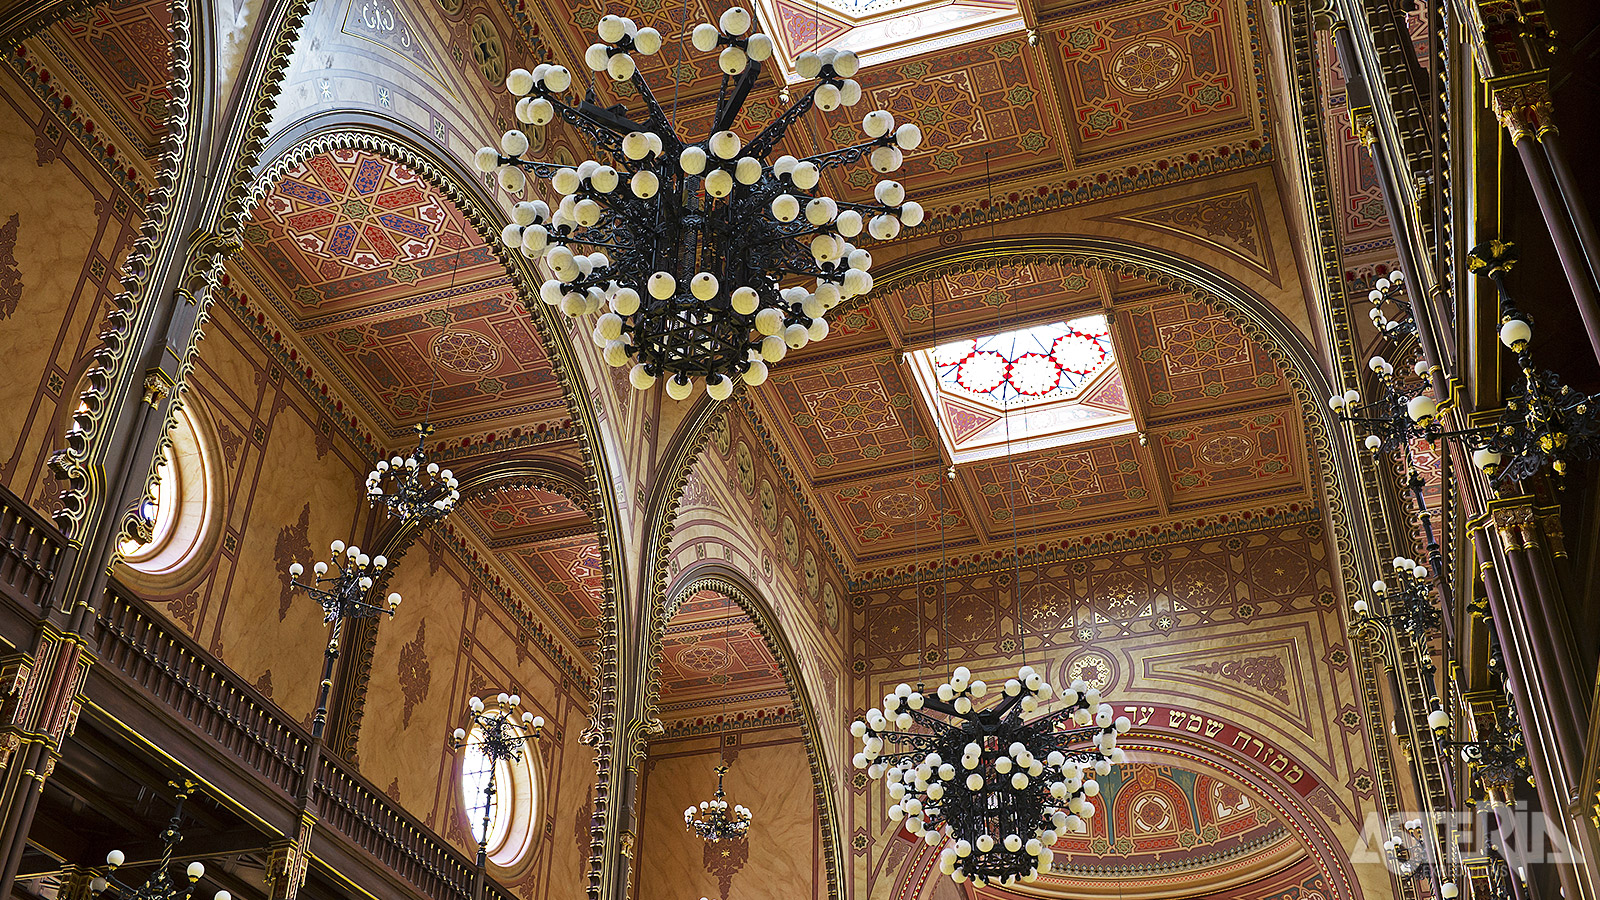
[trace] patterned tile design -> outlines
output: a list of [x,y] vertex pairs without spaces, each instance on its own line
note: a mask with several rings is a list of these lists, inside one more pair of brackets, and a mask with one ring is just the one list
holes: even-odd
[[1253,133],[1252,86],[1240,48],[1238,7],[1228,0],[1161,0],[1118,7],[1113,13],[1099,11],[1070,20],[1051,33],[1064,81],[1065,105],[1072,110],[1069,130],[1074,164],[1082,166],[1158,142],[1214,140]]
[[1137,352],[1123,354],[1124,366],[1136,372],[1153,417],[1161,417],[1177,412],[1232,404],[1283,390],[1284,379],[1264,348],[1255,344],[1222,314],[1194,300],[1174,298],[1125,312],[1126,324],[1137,346]]
[[255,208],[245,230],[245,241],[296,318],[304,319],[390,299],[428,284],[448,283],[453,275],[460,284],[500,269],[496,260],[469,229],[459,211],[415,174],[381,157],[361,151],[337,150],[317,155],[289,171]]
[[149,153],[165,133],[170,95],[169,84],[171,15],[166,0],[114,0],[64,20],[49,29],[76,61],[89,67],[113,100],[107,112],[117,118],[135,144]]
[[580,629],[591,632],[595,629],[604,595],[603,575],[597,539],[590,534],[577,537],[540,542],[507,553],[537,584],[546,590]]

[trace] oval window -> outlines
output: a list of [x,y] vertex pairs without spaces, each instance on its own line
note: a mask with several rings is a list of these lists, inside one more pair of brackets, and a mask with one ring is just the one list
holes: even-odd
[[150,540],[141,542],[126,534],[118,545],[122,576],[133,585],[157,593],[177,587],[205,561],[219,531],[220,469],[210,444],[196,427],[197,415],[189,409],[180,409],[175,416],[169,445],[163,448],[156,481],[137,513],[149,527]]
[[[460,786],[462,794],[462,808],[470,826],[472,838],[485,846],[488,861],[500,869],[510,869],[525,861],[531,844],[537,803],[537,790],[531,746],[526,744],[520,759],[495,762],[482,752],[482,730],[473,728],[462,751]],[[511,724],[519,736],[524,734],[517,726]],[[485,790],[492,784],[493,793]]]

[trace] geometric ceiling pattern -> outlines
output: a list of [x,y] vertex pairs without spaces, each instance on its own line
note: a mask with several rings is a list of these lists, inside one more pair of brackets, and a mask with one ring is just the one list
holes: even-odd
[[171,98],[169,86],[171,12],[168,0],[143,0],[97,6],[54,24],[39,39],[74,73],[86,76],[82,82],[111,124],[142,156],[153,156],[160,139],[165,136]]
[[503,267],[453,204],[412,171],[368,151],[336,149],[316,154],[285,172],[253,210],[245,229],[245,249],[238,262],[244,280],[285,316],[309,346],[392,438],[425,417],[446,430],[471,426],[480,431],[496,420],[516,419],[518,429],[566,420],[565,406],[550,360]]
[[[752,394],[758,414],[806,483],[825,527],[850,559],[868,569],[905,563],[907,554],[940,542],[966,552],[1009,546],[1014,531],[1033,540],[1063,535],[1241,505],[1310,499],[1313,489],[1306,472],[1302,417],[1278,365],[1229,318],[1201,302],[1128,276],[1112,276],[1036,259],[1026,264],[1026,283],[1056,288],[1061,293],[1036,292],[999,308],[1026,307],[1036,319],[1057,320],[1090,304],[1106,315],[1120,374],[1110,406],[1125,409],[1134,422],[1122,433],[1085,432],[1088,439],[1051,449],[1028,443],[1020,423],[1013,423],[1013,453],[969,462],[958,453],[952,480],[930,442],[937,428],[924,401],[911,397],[913,376],[903,351],[944,343],[942,314],[940,340],[909,317],[894,316],[850,349],[812,362],[809,352],[797,353]],[[917,309],[933,288],[919,283],[885,295],[879,307]],[[933,283],[945,298],[958,289],[944,278]],[[1027,321],[1018,314],[998,316],[1006,321]]]
[[757,711],[772,713],[792,710],[793,704],[780,667],[749,615],[724,595],[709,589],[685,596],[673,618],[665,625],[660,658],[661,691],[660,708],[663,720],[669,723],[715,724],[724,719],[731,722]]

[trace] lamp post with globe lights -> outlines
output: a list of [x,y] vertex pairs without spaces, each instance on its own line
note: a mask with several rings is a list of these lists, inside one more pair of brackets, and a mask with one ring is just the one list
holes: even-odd
[[[195,885],[205,873],[205,865],[198,861],[189,863],[180,879],[170,872],[174,847],[183,838],[180,829],[185,801],[193,794],[196,786],[193,782],[185,781],[180,784],[173,781],[170,786],[177,789],[173,814],[158,836],[162,843],[162,853],[154,871],[139,886],[131,886],[118,879],[116,874],[126,861],[126,854],[120,849],[111,850],[106,857],[106,875],[92,878],[89,887],[96,896],[108,892],[117,900],[187,900],[192,895]],[[230,892],[220,889],[213,896],[213,900],[231,900]]]
[[546,720],[530,711],[521,709],[520,695],[501,692],[489,704],[475,695],[468,700],[468,724],[455,729],[450,738],[450,745],[455,751],[471,750],[480,754],[488,761],[489,773],[483,784],[483,813],[478,837],[477,870],[474,887],[474,897],[482,898],[488,858],[488,844],[496,806],[497,785],[494,773],[500,765],[521,762],[524,753],[532,753],[531,743],[540,737]]
[[292,588],[302,590],[321,606],[325,623],[329,625],[330,633],[324,656],[324,665],[312,730],[312,739],[320,741],[326,722],[334,668],[339,655],[341,630],[345,620],[394,615],[401,601],[400,593],[390,592],[381,604],[368,599],[389,562],[383,554],[370,557],[357,546],[334,540],[330,546],[330,562],[319,561],[314,564],[310,581],[301,581],[306,569],[298,560],[288,567]]
[[877,109],[861,119],[865,141],[807,157],[768,157],[795,123],[814,107],[826,112],[856,105],[862,97],[855,52],[829,48],[799,53],[795,69],[813,85],[753,137],[731,130],[773,50],[773,40],[757,31],[749,10],[735,6],[689,32],[696,50],[717,53],[723,80],[707,138],[696,141],[678,134],[676,116],[661,107],[639,70],[634,55],[652,56],[662,47],[662,34],[627,17],[605,14],[597,23],[598,40],[583,55],[588,68],[632,85],[643,119],[635,122],[622,107],[602,108],[589,98],[575,104],[563,99],[573,86],[573,73],[558,64],[511,70],[506,79],[520,122],[541,127],[558,118],[572,125],[602,156],[568,167],[529,159],[529,137],[518,128],[505,132],[498,148],[480,148],[474,164],[514,197],[522,198],[530,175],[547,180],[561,198],[554,208],[540,200],[517,202],[501,236],[504,244],[544,263],[551,275],[538,291],[542,301],[575,318],[594,316],[593,338],[609,366],[630,366],[629,383],[643,391],[662,378],[669,397],[689,398],[698,382],[717,401],[731,395],[737,379],[756,386],[786,353],[827,337],[829,310],[872,289],[871,254],[856,242],[889,241],[924,219],[924,210],[892,179],[879,180],[868,203],[827,197],[818,187],[824,170],[865,160],[877,175],[890,176],[922,141],[921,128]]

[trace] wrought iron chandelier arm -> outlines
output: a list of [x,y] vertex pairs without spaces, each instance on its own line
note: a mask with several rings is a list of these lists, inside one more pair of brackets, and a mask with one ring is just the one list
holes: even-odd
[[894,137],[892,133],[881,138],[871,140],[848,147],[837,149],[808,157],[803,160],[815,164],[820,170],[857,162],[877,147],[894,145]]
[[821,83],[819,82],[776,119],[771,122],[753,139],[746,146],[746,153],[759,159],[767,156],[783,138],[790,127],[797,122],[813,107],[815,94]]
[[676,132],[671,119],[660,105],[639,70],[635,69],[630,81],[644,103],[650,120],[650,125],[661,139],[663,144],[663,155],[676,155],[684,146]]

